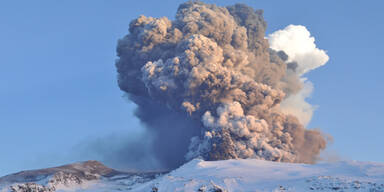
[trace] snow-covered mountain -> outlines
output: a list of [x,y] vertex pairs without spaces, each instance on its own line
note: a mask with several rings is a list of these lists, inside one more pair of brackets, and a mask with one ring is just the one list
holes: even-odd
[[86,161],[57,167],[38,170],[25,171],[5,176],[0,178],[0,192],[6,192],[10,191],[15,192],[43,192],[66,191],[93,191],[97,190],[106,191],[127,191],[132,189],[132,186],[147,182],[154,179],[158,175],[163,174],[157,172],[139,173],[121,172],[107,167],[97,161]]
[[312,165],[304,164],[281,163],[251,159],[241,160],[206,161],[196,159],[169,173],[130,173],[120,172],[109,168],[96,161],[90,161],[58,167],[32,171],[25,171],[0,178],[0,192],[6,192],[10,191],[21,192],[78,191],[112,191],[161,192],[181,191],[202,192],[227,192],[276,191],[353,191],[384,192],[384,163],[362,162],[351,161],[347,162],[323,163]]

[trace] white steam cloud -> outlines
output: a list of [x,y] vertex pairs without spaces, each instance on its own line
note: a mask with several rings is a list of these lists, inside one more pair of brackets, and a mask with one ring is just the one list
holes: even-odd
[[[293,62],[297,64],[295,71],[299,76],[301,76],[308,72],[326,64],[329,58],[325,51],[316,47],[315,40],[305,26],[297,25],[290,25],[282,30],[279,30],[273,33],[268,36],[269,43],[271,48],[277,51],[284,51],[288,56],[288,60],[285,62]],[[313,90],[313,84],[305,78],[301,78],[302,86],[303,87],[298,93],[290,95],[283,100],[281,104],[281,110],[286,113],[296,116],[303,125],[307,125],[310,121],[316,107],[313,106],[306,101],[306,98],[310,97]]]
[[313,84],[305,78],[303,78],[302,77],[303,87],[298,93],[289,96],[282,101],[280,105],[281,109],[284,113],[290,114],[296,116],[299,120],[304,126],[308,125],[316,108],[317,107],[313,106],[306,101],[306,98],[310,97],[313,90]]
[[325,51],[317,48],[315,42],[315,38],[311,36],[310,32],[306,28],[305,26],[297,25],[288,25],[285,29],[276,31],[268,36],[269,43],[271,48],[277,51],[284,51],[288,56],[288,62],[296,61],[298,65],[296,71],[300,75],[302,75],[325,64],[329,59],[329,58]]

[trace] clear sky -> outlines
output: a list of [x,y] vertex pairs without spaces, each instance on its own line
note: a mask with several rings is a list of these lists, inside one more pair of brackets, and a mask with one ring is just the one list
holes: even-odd
[[[116,58],[115,49],[118,39],[127,34],[129,22],[140,14],[157,17],[165,16],[173,18],[179,4],[184,1],[170,0],[143,0],[139,1],[127,0],[86,0],[82,1],[74,0],[61,1],[43,0],[30,1],[12,0],[2,0],[0,4],[0,176],[21,170],[47,167],[86,159],[86,155],[73,154],[85,141],[103,137],[112,137],[116,135],[134,135],[140,132],[140,125],[133,115],[134,105],[125,98],[117,86],[114,62]],[[383,136],[384,100],[384,68],[382,48],[384,41],[384,14],[382,1],[364,1],[330,0],[316,1],[214,0],[207,0],[203,2],[229,5],[238,2],[245,3],[257,9],[264,9],[264,15],[268,25],[267,34],[291,24],[305,25],[315,38],[318,47],[327,51],[330,61],[324,66],[311,72],[307,76],[313,83],[315,87],[310,103],[318,106],[309,127],[318,128],[333,136],[334,141],[330,148],[331,153],[345,159],[384,162]]]

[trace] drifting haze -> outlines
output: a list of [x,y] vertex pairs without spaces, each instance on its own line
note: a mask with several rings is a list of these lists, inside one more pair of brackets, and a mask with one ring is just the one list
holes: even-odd
[[136,115],[146,127],[151,140],[151,152],[162,167],[173,168],[190,159],[199,157],[208,160],[214,160],[238,158],[254,158],[275,161],[313,163],[319,154],[326,146],[326,140],[321,133],[315,130],[308,130],[303,126],[309,122],[314,108],[305,101],[313,89],[312,84],[301,75],[326,63],[328,58],[324,51],[317,49],[313,39],[305,27],[292,25],[265,38],[266,23],[263,18],[261,9],[255,11],[250,7],[240,4],[227,7],[220,7],[199,2],[188,2],[180,5],[174,22],[166,18],[156,18],[141,16],[131,22],[128,35],[119,40],[117,51],[119,58],[116,63],[119,76],[118,81],[120,88],[128,94],[129,99],[138,104]]

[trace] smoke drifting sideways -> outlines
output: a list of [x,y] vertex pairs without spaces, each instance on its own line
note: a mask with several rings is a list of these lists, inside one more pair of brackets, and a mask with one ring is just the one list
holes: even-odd
[[225,7],[221,7],[197,1],[190,1],[180,5],[177,11],[176,19],[172,21],[167,18],[157,18],[141,16],[131,22],[129,28],[129,34],[119,40],[117,48],[118,59],[116,63],[119,86],[137,106],[136,114],[151,135],[151,151],[155,159],[165,168],[174,168],[193,158],[202,158],[206,160],[219,160],[241,158],[251,158],[284,162],[311,163],[315,162],[319,154],[327,146],[327,140],[320,131],[305,129],[304,124],[308,124],[314,108],[304,100],[312,90],[312,84],[302,76],[307,72],[323,65],[328,61],[328,57],[324,51],[317,49],[313,39],[305,27],[291,25],[284,29],[274,33],[265,38],[266,23],[263,18],[263,12],[241,4]]

